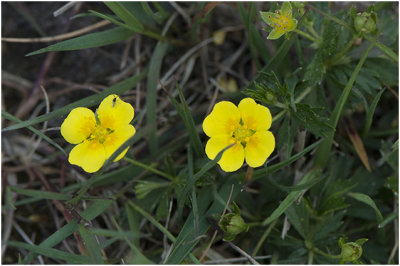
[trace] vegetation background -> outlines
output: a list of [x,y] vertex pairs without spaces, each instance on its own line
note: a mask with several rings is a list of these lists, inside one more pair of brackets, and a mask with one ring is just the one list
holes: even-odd
[[[135,264],[187,263],[336,264],[343,259],[338,241],[342,236],[346,243],[366,238],[361,258],[354,261],[369,264],[398,264],[398,2],[363,3],[327,2],[292,3],[299,30],[306,34],[291,32],[277,40],[267,40],[269,28],[261,19],[259,11],[276,11],[281,7],[275,2],[172,2],[127,3],[74,2],[71,7],[54,17],[53,13],[66,4],[61,2],[1,2],[2,12],[2,264],[122,263]],[[250,96],[270,108],[273,118],[272,130],[277,140],[276,150],[264,166],[246,174],[246,166],[234,173],[225,173],[204,155],[205,136],[200,125],[216,102],[226,99],[235,103]],[[78,106],[95,107],[107,94],[116,93],[134,106],[136,135],[129,142],[128,159],[104,166],[100,172],[91,175],[68,163],[66,155],[71,148],[60,135],[59,127],[71,109]],[[233,241],[223,241],[221,234],[214,235],[219,217],[225,212],[235,212],[233,201],[237,204],[240,214],[250,229],[237,235]],[[372,10],[377,16],[376,31],[357,31],[353,24],[358,13]],[[62,35],[56,40],[37,42],[37,38]],[[19,40],[5,40],[12,36]]]

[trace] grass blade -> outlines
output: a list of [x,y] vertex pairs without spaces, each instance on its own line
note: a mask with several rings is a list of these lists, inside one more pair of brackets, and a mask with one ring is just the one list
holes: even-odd
[[6,243],[10,246],[21,248],[33,252],[52,258],[54,258],[66,261],[67,263],[74,264],[91,264],[91,261],[89,257],[85,256],[68,253],[66,252],[51,248],[28,244],[26,243],[15,241],[10,241]]
[[25,56],[30,56],[48,52],[57,51],[68,51],[84,49],[103,46],[119,42],[127,39],[132,36],[133,32],[124,28],[119,27],[108,30],[102,31],[103,32],[92,33],[82,36],[74,38],[54,44],[49,46],[30,53]]
[[[51,235],[38,246],[39,247],[46,248],[50,248],[56,245],[65,239],[72,234],[77,230],[77,222],[76,220],[72,220],[72,221],[62,227]],[[39,254],[34,252],[30,252],[24,259],[21,264],[28,264]]]
[[95,237],[90,230],[89,230],[84,226],[80,224],[79,223],[78,228],[79,232],[82,237],[83,240],[88,254],[91,261],[91,264],[104,264],[104,261],[102,257],[101,250],[97,241]]
[[68,113],[73,109],[77,107],[90,107],[95,105],[99,103],[106,97],[111,94],[121,94],[131,89],[146,75],[146,71],[144,71],[137,75],[118,83],[106,90],[98,94],[87,97],[65,106],[52,112],[39,116],[35,118],[12,125],[6,128],[2,129],[3,132],[22,128],[34,125],[38,123],[46,121],[52,119],[57,118]]
[[[262,226],[265,226],[269,224],[280,217],[295,201],[302,193],[302,191],[292,191],[294,192],[290,192],[277,208],[273,212],[269,217],[262,222]],[[299,182],[299,185],[303,184],[312,180],[318,175],[322,172],[318,169],[313,169],[305,175],[303,179]]]
[[[61,151],[66,155],[67,155],[63,148],[62,148],[56,143],[51,139],[45,135],[45,134],[38,130],[30,126],[27,127],[27,128],[37,135],[45,140],[55,147]],[[23,121],[19,119],[10,114],[3,110],[2,111],[2,116],[5,118],[15,122],[21,122]]]
[[99,215],[105,211],[114,201],[110,199],[102,199],[98,200],[95,200],[95,202],[87,208],[81,213],[81,217],[89,221],[94,219]]
[[372,122],[376,107],[385,89],[382,89],[374,98],[374,99],[367,111],[366,118],[366,120],[363,132],[363,136],[366,136],[369,132]]
[[120,3],[118,2],[105,2],[106,6],[111,10],[122,20],[134,31],[139,33],[143,31],[144,29],[143,25],[137,20],[135,16]]
[[[160,41],[157,45],[154,51],[150,61],[149,71],[147,77],[147,81],[146,88],[147,86],[146,103],[147,125],[156,125],[157,94],[157,88],[161,67],[162,61],[168,44]],[[149,136],[149,144],[152,155],[155,155],[158,149],[158,144],[156,132],[156,127],[150,131]]]
[[195,124],[192,116],[186,101],[180,88],[178,84],[177,85],[177,89],[179,94],[180,100],[183,106],[182,112],[184,116],[184,119],[185,125],[189,133],[189,136],[191,140],[194,150],[198,156],[205,157],[205,152],[199,136],[197,132]]
[[[180,264],[197,244],[201,240],[196,235],[193,219],[193,212],[191,212],[179,234],[172,250],[165,264]],[[207,221],[207,217],[216,214],[221,214],[225,206],[217,201],[213,202],[210,208],[207,211],[207,208],[214,198],[209,188],[202,190],[198,197],[199,209],[199,215],[200,219],[199,222],[198,235],[202,235],[206,233],[211,224]],[[240,191],[241,186],[238,183],[236,176],[231,176],[222,186],[218,194],[226,201],[232,191],[232,195],[231,200],[233,201]],[[234,189],[232,190],[232,185],[234,185]]]
[[367,195],[362,193],[350,192],[346,194],[355,199],[368,205],[372,208],[373,208],[376,214],[378,223],[380,223],[383,221],[383,217],[381,213],[377,207],[374,201]]
[[10,189],[15,192],[19,194],[36,198],[41,199],[61,200],[67,200],[71,198],[71,196],[59,193],[51,192],[47,191],[43,191],[30,189],[23,189],[18,187],[12,186],[10,186]]
[[[267,174],[271,174],[278,171],[279,170],[286,166],[287,166],[296,161],[312,150],[320,144],[324,139],[321,139],[306,148],[302,151],[296,154],[284,161],[270,166],[267,169]],[[253,181],[266,176],[265,170],[263,169],[259,169],[255,171],[254,171],[253,175],[252,180]]]
[[[371,43],[360,60],[352,74],[343,91],[331,115],[330,121],[333,128],[336,129],[337,124],[344,107],[352,88],[355,81],[364,63],[367,58],[369,53],[373,47],[375,43]],[[319,148],[316,155],[315,165],[322,168],[325,168],[329,158],[334,136],[334,131],[330,132],[332,133],[328,133],[328,136],[324,142]]]

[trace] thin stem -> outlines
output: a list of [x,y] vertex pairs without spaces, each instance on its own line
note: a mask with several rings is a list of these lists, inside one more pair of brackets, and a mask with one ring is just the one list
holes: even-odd
[[261,247],[263,243],[268,236],[271,231],[275,225],[278,220],[277,218],[273,223],[271,223],[262,236],[258,242],[256,246],[253,251],[251,256],[254,257],[256,257],[255,256]]
[[124,157],[124,160],[130,163],[135,165],[152,172],[156,174],[164,177],[170,180],[170,181],[174,181],[174,177],[171,176],[152,167],[130,158]]
[[308,265],[309,265],[313,264],[313,260],[314,254],[313,250],[310,250],[308,253]]
[[307,87],[297,98],[296,100],[295,98],[295,103],[298,103],[310,93],[312,89],[312,87]]
[[294,29],[293,31],[307,38],[313,42],[319,45],[321,44],[321,41],[313,37],[307,33],[304,32],[298,29]]
[[355,35],[353,37],[340,52],[329,59],[328,62],[329,65],[335,65],[335,63],[341,59],[348,51],[352,46],[354,42],[358,37],[359,36]]
[[340,253],[339,255],[332,255],[325,252],[315,247],[314,247],[313,251],[316,253],[317,253],[325,257],[335,259],[340,259],[341,257]]
[[274,117],[273,116],[272,123],[276,121],[277,120],[287,112],[287,109],[285,109],[283,110],[275,116]]

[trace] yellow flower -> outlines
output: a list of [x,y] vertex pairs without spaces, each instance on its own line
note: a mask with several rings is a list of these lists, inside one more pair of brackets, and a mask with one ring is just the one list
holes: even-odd
[[260,12],[261,16],[265,23],[272,27],[274,29],[270,33],[267,39],[279,39],[282,35],[295,29],[297,25],[297,20],[292,17],[292,8],[290,2],[284,2],[281,9],[274,12],[276,13],[270,12]]
[[[95,114],[89,108],[80,107],[73,109],[61,125],[61,133],[67,142],[74,144],[78,144],[71,151],[68,158],[70,163],[82,167],[85,171],[90,173],[98,171],[102,166],[107,158],[108,158],[128,139],[135,134],[136,130],[130,123],[134,116],[134,110],[131,104],[124,102],[116,95],[108,95],[101,103]],[[126,153],[128,149],[127,147],[113,162],[120,160]]]
[[256,167],[262,166],[275,148],[275,139],[272,133],[267,130],[271,127],[272,118],[268,108],[256,103],[252,98],[246,98],[241,101],[237,107],[232,103],[227,101],[223,101],[216,104],[209,116],[206,117],[203,123],[203,129],[206,135],[210,137],[206,145],[205,151],[208,157],[213,160],[219,152],[231,144],[236,144],[224,152],[222,157],[218,163],[225,172],[232,172],[238,170],[243,164],[245,159],[249,166]]

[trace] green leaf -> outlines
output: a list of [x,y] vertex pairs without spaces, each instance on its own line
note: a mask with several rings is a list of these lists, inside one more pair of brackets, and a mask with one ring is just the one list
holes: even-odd
[[[337,124],[349,95],[356,79],[364,63],[367,58],[369,53],[373,47],[375,43],[371,43],[367,49],[354,70],[341,95],[331,115],[330,122],[331,120],[331,126],[336,129]],[[315,165],[324,169],[329,159],[331,147],[333,142],[334,132],[332,131],[329,136],[319,148],[316,155]]]
[[183,107],[182,112],[185,118],[184,119],[185,125],[189,133],[189,136],[191,140],[194,150],[198,156],[204,157],[206,156],[198,133],[197,132],[195,124],[192,116],[188,106],[181,89],[177,83],[177,88],[179,95],[179,97]]
[[259,65],[258,57],[261,57],[266,63],[268,60],[270,55],[267,48],[265,44],[264,38],[260,35],[254,24],[251,20],[252,14],[255,9],[254,3],[249,3],[250,6],[248,14],[242,2],[238,2],[237,5],[239,12],[240,17],[248,35],[248,40],[251,54],[253,58],[257,65]]
[[[306,148],[302,151],[296,154],[284,161],[267,167],[267,174],[271,174],[275,172],[296,161],[312,150],[320,144],[324,139],[321,139]],[[254,170],[252,181],[254,181],[258,179],[266,176],[265,170],[263,169],[259,169],[255,171]],[[300,185],[300,184],[301,183],[297,184]]]
[[86,228],[83,225],[79,224],[78,227],[79,232],[82,237],[84,243],[88,254],[91,261],[91,264],[104,264],[104,263],[99,245],[95,237],[90,230]]
[[[167,43],[160,41],[157,45],[153,52],[150,62],[149,71],[147,77],[147,82],[146,86],[147,88],[146,99],[147,125],[156,125],[157,95],[157,88],[161,67],[162,61],[168,45]],[[156,128],[153,128],[149,133],[149,149],[154,156],[158,149],[158,144],[156,132]]]
[[140,21],[136,19],[136,17],[127,9],[120,3],[118,2],[104,2],[107,6],[109,8],[135,32],[143,32],[144,28]]
[[307,82],[310,86],[313,86],[320,85],[322,81],[323,77],[326,72],[325,67],[323,61],[322,52],[318,51],[314,56],[313,58],[306,68],[304,74],[303,78],[303,82]]
[[309,214],[306,206],[305,205],[304,201],[301,201],[299,205],[294,205],[292,204],[285,212],[286,215],[288,219],[293,226],[296,230],[303,238],[304,239],[306,239],[308,234],[309,234]]
[[373,208],[376,213],[378,223],[380,223],[383,221],[383,217],[376,205],[374,201],[367,195],[366,195],[362,193],[350,192],[346,194],[355,199],[368,205],[372,208]]
[[191,189],[193,189],[193,187],[196,181],[200,178],[207,172],[216,165],[221,158],[224,152],[228,149],[234,145],[232,144],[220,151],[214,159],[215,160],[210,161],[203,165],[199,171],[195,174],[185,186],[183,190],[180,195],[180,199],[178,202],[178,209],[182,209],[183,208],[183,204],[185,200],[186,196],[190,190]]
[[[280,217],[280,215],[284,213],[298,198],[303,192],[301,191],[292,191],[294,192],[290,192],[277,208],[276,208],[270,216],[262,222],[262,226],[265,226],[272,222]],[[320,170],[316,169],[314,169],[307,173],[299,183],[299,185],[310,181],[318,176],[321,172]]]
[[[72,221],[68,223],[48,237],[47,239],[42,242],[41,243],[38,247],[43,248],[50,248],[60,243],[78,229],[76,220],[72,220]],[[28,264],[39,254],[34,252],[30,252],[24,259],[21,264]]]
[[41,246],[37,246],[37,245],[14,241],[10,241],[6,243],[9,246],[16,247],[28,250],[29,251],[34,252],[47,257],[54,258],[66,261],[67,263],[74,264],[91,264],[91,261],[89,257],[80,255],[73,254],[55,249]]
[[101,32],[93,33],[63,41],[49,46],[28,54],[25,56],[30,56],[39,54],[47,52],[58,51],[68,51],[85,49],[90,48],[103,46],[119,42],[127,39],[132,36],[133,32],[124,28],[118,27],[112,29],[103,31]]
[[71,198],[71,196],[60,193],[51,192],[47,191],[34,190],[30,189],[24,189],[13,186],[10,186],[10,189],[15,192],[19,194],[36,198],[43,199],[62,200],[67,200]]
[[365,137],[368,133],[370,129],[375,111],[377,105],[385,89],[382,89],[374,98],[374,99],[367,111],[365,124],[364,127],[363,134]]
[[[199,219],[198,232],[196,232],[193,219],[194,219],[193,212],[191,212],[184,225],[180,231],[169,256],[165,264],[179,264],[188,256],[190,252],[197,244],[200,240],[196,234],[201,235],[205,234],[210,226],[210,224],[206,218],[215,214],[221,214],[225,206],[217,201],[213,202],[213,195],[209,188],[205,188],[199,193],[198,198]],[[240,191],[241,186],[238,184],[237,177],[231,176],[222,186],[218,193],[224,200],[226,202],[231,192],[233,185],[234,187],[232,194],[231,201],[233,201]],[[208,211],[207,209],[211,202],[212,204]]]
[[317,115],[316,111],[319,108],[312,108],[310,104],[298,103],[296,106],[296,112],[290,107],[290,111],[293,116],[301,125],[307,129],[312,133],[317,136],[322,137],[327,137],[330,132],[334,131],[334,128],[330,124],[328,119]]
[[90,221],[94,219],[99,215],[105,211],[114,201],[110,199],[98,199],[100,200],[95,200],[94,203],[87,208],[81,213],[81,217],[85,219],[86,220]]
[[[309,188],[310,188],[324,179],[326,178],[323,176],[321,176],[303,184],[298,184],[294,186],[286,186],[282,185],[277,182],[270,176],[267,180],[274,186],[281,190],[286,192],[290,192],[302,190]],[[267,167],[266,170],[268,171]]]
[[[37,135],[45,140],[58,149],[66,155],[67,155],[63,148],[62,148],[56,143],[51,139],[45,135],[45,134],[38,130],[30,126],[27,127],[27,128]],[[2,112],[2,116],[5,118],[15,122],[21,122],[23,121],[19,119],[10,114],[3,110],[1,110]]]
[[147,71],[143,71],[143,72],[137,75],[120,82],[114,85],[108,89],[98,94],[87,97],[65,106],[52,112],[39,116],[35,118],[12,125],[6,128],[2,129],[3,132],[22,128],[34,125],[41,122],[47,121],[51,119],[57,118],[68,113],[73,109],[77,107],[90,107],[95,105],[101,102],[105,98],[109,95],[114,94],[121,94],[133,88],[139,81],[145,77]]

